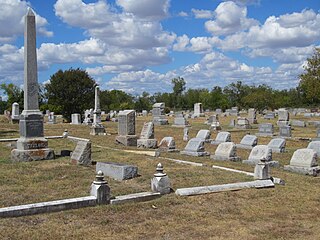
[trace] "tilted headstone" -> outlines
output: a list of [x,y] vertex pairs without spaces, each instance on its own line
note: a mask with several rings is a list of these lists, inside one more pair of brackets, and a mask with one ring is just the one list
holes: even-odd
[[231,142],[231,136],[230,132],[219,132],[216,137],[215,140],[211,141],[211,144],[215,145],[219,145],[220,143],[227,142]]
[[120,181],[134,178],[138,176],[138,167],[131,165],[124,164],[120,163],[106,162],[97,162],[96,167],[96,172],[101,171],[102,171],[104,175]]
[[266,145],[258,145],[254,147],[253,147],[248,158],[248,160],[243,160],[242,162],[250,165],[254,165],[258,164],[262,160],[269,164],[271,166],[278,167],[279,165],[280,164],[276,161],[272,161],[272,150]]
[[89,141],[78,141],[76,147],[72,153],[71,158],[71,163],[81,165],[86,165],[84,166],[91,165],[92,160],[91,159],[91,142]]
[[209,130],[207,130],[201,129],[203,130],[199,130],[196,136],[196,138],[199,138],[205,141],[205,142],[209,142],[210,140],[210,138],[211,134]]
[[136,117],[135,112],[134,110],[123,110],[125,111],[120,111],[118,115],[118,136],[116,137],[116,141],[126,146],[137,146],[137,136],[135,133],[135,120],[136,122],[135,115]]
[[320,169],[317,162],[317,154],[313,149],[309,149],[305,148],[303,149],[299,149],[294,152],[290,161],[290,165],[286,165],[284,166],[284,170],[285,170],[302,174],[316,176],[320,173]]
[[205,141],[203,139],[199,138],[193,138],[189,140],[184,150],[179,153],[192,156],[208,156],[209,154],[209,153],[205,151],[205,147],[204,145]]
[[56,124],[57,122],[57,116],[54,115],[54,112],[50,112],[48,115],[48,123],[51,124]]
[[250,124],[257,124],[256,111],[254,108],[250,108],[248,111],[248,120]]
[[81,118],[80,114],[76,113],[74,114],[72,114],[71,117],[71,123],[70,124],[78,125],[81,124]]
[[282,137],[290,138],[291,136],[291,126],[280,126],[279,129],[279,136]]
[[268,147],[273,151],[271,152],[281,153],[285,152],[286,142],[287,141],[283,138],[275,138],[273,139],[268,143]]
[[223,160],[236,161],[240,161],[240,159],[241,158],[237,157],[236,150],[236,145],[232,142],[223,142],[225,143],[220,143],[217,148],[214,155],[211,155],[210,158],[214,160]]
[[306,123],[304,121],[298,120],[291,120],[291,126],[300,127],[306,127]]
[[19,104],[15,102],[12,104],[12,108],[11,121],[14,124],[19,123],[19,115],[20,117],[19,110]]
[[93,122],[91,128],[90,135],[106,135],[106,132],[104,127],[101,123],[101,118],[100,99],[100,91],[99,86],[96,86],[95,89],[95,106],[93,114]]
[[284,109],[279,109],[278,112],[278,119],[277,124],[280,128],[280,126],[284,126],[289,125],[289,114],[288,110]]
[[174,124],[171,126],[176,127],[180,127],[182,128],[190,126],[188,122],[184,116],[182,115],[184,114],[179,114],[175,116],[174,120]]
[[156,125],[166,125],[168,124],[168,120],[165,116],[165,111],[164,113],[165,107],[165,103],[161,102],[163,103],[155,103],[153,106],[152,112],[153,118],[153,123]]
[[237,120],[236,128],[243,129],[250,129],[251,127],[249,123],[248,119],[244,118],[240,118],[240,116]]
[[158,147],[160,151],[164,151],[171,152],[177,151],[175,142],[173,137],[164,137],[160,142]]
[[141,133],[140,137],[137,141],[137,147],[140,148],[156,148],[157,146],[157,141],[158,140],[154,139],[154,126],[153,122],[146,122],[148,123],[144,123]]
[[313,141],[309,143],[307,147],[308,149],[312,149],[317,153],[317,157],[320,157],[320,141]]
[[48,148],[48,142],[44,137],[43,116],[39,109],[39,98],[38,75],[37,64],[36,41],[36,24],[34,12],[29,8],[25,17],[24,42],[24,109],[20,116],[19,125],[20,137],[17,141],[17,147],[11,151],[11,157],[12,161],[26,161],[50,159],[54,159],[54,151]]
[[256,146],[258,142],[258,138],[254,135],[245,135],[240,142],[240,144],[237,144],[237,148],[247,149],[251,149],[255,146]]
[[259,124],[259,132],[256,134],[259,136],[273,136],[274,134],[274,128],[273,124],[269,123],[261,123],[263,124]]

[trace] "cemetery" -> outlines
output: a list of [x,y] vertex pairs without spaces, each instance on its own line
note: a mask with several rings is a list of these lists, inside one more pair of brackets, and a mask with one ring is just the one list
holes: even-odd
[[[320,238],[319,219],[319,171],[318,160],[319,146],[317,125],[306,125],[307,119],[320,122],[320,116],[305,116],[303,112],[291,115],[287,109],[279,109],[276,117],[273,113],[259,114],[254,108],[244,109],[233,107],[224,113],[220,108],[215,110],[219,117],[219,128],[212,129],[205,120],[214,114],[213,110],[202,111],[202,103],[194,103],[194,112],[188,120],[181,114],[175,117],[165,114],[165,102],[154,102],[150,115],[146,110],[138,112],[134,109],[115,109],[108,112],[111,122],[102,117],[104,109],[100,106],[99,87],[94,87],[94,108],[69,115],[71,121],[66,122],[62,115],[50,112],[46,115],[39,110],[37,84],[36,44],[31,42],[25,46],[25,65],[24,107],[15,105],[10,120],[7,115],[0,115],[0,233],[1,239],[188,239],[209,239],[216,235],[219,239],[285,239],[316,239]],[[35,41],[34,13],[30,9],[26,16],[27,28],[26,36]],[[296,127],[291,129],[290,122]]]

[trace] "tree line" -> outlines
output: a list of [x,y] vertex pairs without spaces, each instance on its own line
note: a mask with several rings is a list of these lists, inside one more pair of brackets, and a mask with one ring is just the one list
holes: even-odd
[[[204,109],[214,110],[218,108],[225,109],[236,106],[240,109],[245,108],[256,108],[257,110],[270,109],[274,109],[282,107],[317,107],[320,103],[320,48],[315,48],[314,54],[308,59],[303,73],[299,77],[300,81],[298,86],[294,88],[282,90],[273,89],[269,86],[264,84],[258,85],[248,85],[240,81],[228,85],[224,87],[215,86],[211,89],[199,88],[201,89],[186,89],[186,82],[182,77],[178,77],[171,80],[172,86],[172,92],[166,93],[158,92],[152,95],[145,91],[140,95],[132,95],[120,90],[102,90],[100,94],[100,104],[103,111],[130,109],[134,109],[138,111],[147,110],[151,110],[152,106],[155,102],[164,102],[166,106],[166,111],[175,110],[173,111],[193,109],[194,103],[201,102]],[[39,102],[40,110],[49,110],[61,115],[69,121],[72,113],[83,113],[85,109],[89,109],[94,107],[94,89],[97,84],[91,76],[84,70],[71,68],[64,71],[60,70],[50,77],[50,82],[45,85],[39,85]],[[23,90],[11,83],[0,85],[0,87],[8,97],[7,101],[0,101],[0,110],[10,109],[13,102],[18,102],[21,109],[23,106]]]

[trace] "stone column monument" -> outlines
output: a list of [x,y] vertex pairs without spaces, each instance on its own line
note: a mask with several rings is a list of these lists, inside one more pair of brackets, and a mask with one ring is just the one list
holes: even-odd
[[90,134],[93,135],[106,135],[106,132],[104,127],[101,123],[101,114],[100,103],[99,92],[100,94],[99,86],[96,86],[95,89],[95,105],[93,117],[93,123],[92,125]]
[[20,137],[17,141],[17,149],[13,149],[11,153],[11,159],[14,161],[26,161],[50,159],[54,158],[54,151],[48,148],[48,141],[44,138],[43,115],[39,110],[38,95],[37,63],[36,46],[36,25],[34,12],[29,8],[27,15],[25,17],[24,44],[24,109],[20,116],[19,128],[20,130]]

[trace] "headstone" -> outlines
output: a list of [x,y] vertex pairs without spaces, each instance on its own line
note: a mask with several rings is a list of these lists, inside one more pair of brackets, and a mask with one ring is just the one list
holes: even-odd
[[231,136],[230,132],[219,132],[216,137],[215,140],[211,141],[211,144],[215,145],[219,145],[221,143],[227,142],[231,142]]
[[148,114],[147,110],[142,110],[142,114],[145,118]]
[[96,167],[96,171],[102,171],[104,175],[120,181],[134,178],[138,176],[138,167],[131,165],[124,164],[120,163],[106,162],[97,162]]
[[313,117],[315,115],[312,113],[304,113],[304,117],[309,118]]
[[270,179],[270,167],[269,163],[264,160],[266,159],[262,159],[255,165],[254,174],[254,179],[259,180],[263,180]]
[[257,124],[256,111],[256,109],[252,108],[251,107],[248,111],[248,120],[250,124]]
[[184,128],[190,126],[188,122],[183,115],[184,114],[176,114],[175,118],[174,119],[174,124],[171,126],[175,127],[179,127]]
[[259,132],[256,134],[259,136],[273,136],[274,134],[274,128],[273,124],[269,123],[261,123],[263,124],[259,124]]
[[100,91],[99,86],[96,86],[95,89],[95,106],[93,114],[93,122],[91,128],[90,135],[106,135],[106,132],[104,127],[101,123],[101,118],[100,99]]
[[85,110],[84,117],[84,119],[83,124],[88,125],[92,125],[91,116],[91,110],[87,109],[89,110]]
[[195,103],[194,106],[194,112],[193,116],[196,117],[203,117],[204,115],[202,105],[202,103]]
[[36,25],[34,12],[29,8],[25,17],[24,44],[24,109],[20,116],[19,127],[20,133],[20,137],[17,141],[17,148],[12,150],[11,155],[11,159],[14,161],[26,161],[50,159],[54,159],[54,151],[48,148],[48,142],[44,137],[43,116],[39,109],[39,104],[38,97],[39,99],[38,80],[36,45]]
[[237,157],[236,150],[236,145],[232,142],[222,142],[224,143],[220,143],[217,148],[214,155],[211,155],[210,158],[214,160],[223,160],[236,161],[240,161],[240,159],[241,158]]
[[57,122],[57,116],[54,115],[54,112],[50,112],[48,115],[48,124],[56,124]]
[[220,122],[218,121],[213,121],[210,126],[210,130],[212,130],[216,131],[221,130]]
[[78,125],[81,124],[81,118],[80,114],[76,113],[74,114],[72,114],[71,117],[71,123],[70,124]]
[[153,118],[153,123],[156,125],[167,125],[168,123],[168,119],[166,119],[164,109],[165,111],[165,103],[161,102],[163,103],[155,103],[153,106],[152,112]]
[[316,138],[313,139],[313,141],[320,141],[320,128],[316,130],[316,134],[317,134]]
[[210,138],[211,134],[209,130],[207,130],[201,129],[203,130],[199,130],[196,136],[196,138],[199,138],[205,141],[205,142],[209,142],[210,140]]
[[319,175],[320,169],[317,162],[317,153],[312,149],[308,149],[304,148],[306,149],[299,149],[294,152],[290,161],[290,165],[286,165],[284,166],[284,170],[299,173],[306,175],[310,175],[315,176]]
[[275,117],[275,113],[273,112],[268,112],[264,115],[264,119],[268,119],[268,120],[276,118]]
[[280,126],[285,126],[289,125],[289,114],[288,110],[284,109],[279,109],[278,112],[278,119],[277,124],[280,128]]
[[320,157],[320,141],[313,141],[309,143],[307,147],[308,149],[312,149],[317,153],[317,157]]
[[140,148],[156,148],[157,146],[157,141],[158,140],[154,139],[154,126],[153,122],[146,122],[148,123],[144,123],[141,133],[140,137],[137,141],[137,147]]
[[235,127],[236,125],[236,120],[235,119],[231,119],[230,122],[229,127]]
[[217,108],[215,111],[216,114],[221,115],[223,113],[222,110],[223,109]]
[[242,162],[250,165],[254,165],[258,164],[262,160],[269,164],[270,166],[277,167],[279,166],[279,163],[276,161],[272,161],[272,150],[266,145],[258,145],[254,147],[253,148],[248,158],[248,160],[243,160]]
[[258,139],[255,135],[245,135],[240,142],[240,144],[237,144],[237,148],[247,149],[251,149],[255,146],[257,145]]
[[185,129],[184,127],[183,141],[188,141],[189,139],[189,129],[187,126]]
[[11,121],[14,124],[18,124],[19,122],[19,104],[15,102],[15,103],[12,104],[12,108]]
[[91,165],[91,142],[89,141],[78,141],[75,149],[72,153],[71,158],[71,163],[81,165],[86,165],[84,166]]
[[290,138],[291,136],[291,126],[280,126],[279,129],[279,136],[282,137]]
[[273,151],[271,152],[281,153],[285,152],[286,142],[287,141],[283,138],[275,138],[273,139],[268,143],[268,147]]
[[159,146],[158,147],[160,151],[172,152],[177,151],[175,142],[173,137],[164,137],[160,142]]
[[154,192],[159,192],[162,194],[169,194],[171,191],[171,187],[170,180],[166,173],[164,173],[162,164],[160,163],[157,165],[156,172],[151,180],[151,190]]
[[189,140],[184,150],[179,153],[192,156],[198,156],[196,157],[203,156],[208,156],[209,154],[209,153],[205,151],[205,147],[204,145],[205,141],[203,139],[197,138],[193,138]]
[[218,115],[214,114],[216,115],[213,115],[209,116],[209,117],[205,123],[205,124],[210,125],[214,122],[219,121],[219,119]]
[[118,115],[118,136],[116,137],[116,141],[126,146],[137,146],[137,136],[135,133],[135,120],[136,122],[135,115],[135,111],[133,110],[123,110],[125,111],[120,111]]
[[238,107],[232,107],[230,111],[230,115],[233,116],[239,116],[239,112]]
[[249,123],[248,119],[244,118],[240,118],[240,116],[237,121],[236,128],[241,129],[250,129],[251,127]]
[[306,123],[304,121],[298,120],[291,120],[291,126],[300,127],[306,127]]

